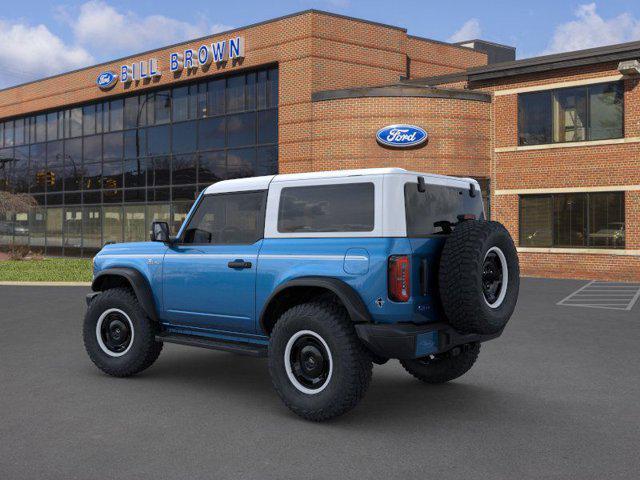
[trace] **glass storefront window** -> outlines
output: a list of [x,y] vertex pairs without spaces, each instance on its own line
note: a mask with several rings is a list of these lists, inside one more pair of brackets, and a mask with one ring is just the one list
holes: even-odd
[[217,181],[251,175],[269,175],[278,171],[277,124],[277,67],[239,73],[212,80],[186,83],[146,93],[128,93],[112,99],[0,122],[0,157],[4,159],[0,172],[0,189],[10,189],[32,195],[40,205],[27,214],[17,214],[1,221],[0,232],[5,243],[25,242],[52,255],[93,255],[105,242],[147,238],[148,229],[156,211],[177,230],[198,192]]
[[127,242],[143,241],[147,239],[147,230],[145,218],[145,205],[131,205],[124,207],[124,241]]
[[82,243],[82,207],[66,207],[64,214],[64,251],[65,255],[77,256],[81,255]]
[[121,206],[111,206],[103,208],[103,243],[119,243],[123,241],[123,212]]
[[584,248],[625,248],[625,227],[624,192],[610,192],[608,193],[587,193],[540,195],[524,195],[520,197],[520,245],[526,247],[561,247]]

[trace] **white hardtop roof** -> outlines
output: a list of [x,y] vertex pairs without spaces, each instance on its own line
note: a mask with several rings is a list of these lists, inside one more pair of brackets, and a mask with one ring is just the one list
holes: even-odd
[[451,177],[442,175],[424,173],[409,171],[402,168],[371,168],[369,169],[339,170],[331,171],[321,171],[304,173],[271,175],[267,176],[251,177],[221,181],[209,186],[204,193],[210,194],[243,191],[266,190],[272,182],[276,183],[293,181],[361,176],[404,174],[444,179],[460,181],[466,183],[472,182],[477,185],[475,180],[468,178]]

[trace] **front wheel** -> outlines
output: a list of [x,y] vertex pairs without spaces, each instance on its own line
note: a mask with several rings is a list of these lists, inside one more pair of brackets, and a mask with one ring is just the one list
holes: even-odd
[[158,330],[157,324],[149,319],[139,304],[135,296],[130,290],[122,288],[116,288],[105,291],[93,299],[85,315],[83,333],[85,348],[90,358],[99,369],[112,376],[124,377],[136,374],[152,365],[158,357],[162,349],[162,343],[156,341],[155,336]]
[[269,369],[274,387],[283,402],[297,415],[312,421],[323,421],[343,414],[354,407],[364,395],[370,383],[372,372],[372,363],[370,357],[360,342],[344,308],[332,302],[317,302],[294,306],[282,315],[277,322],[271,335],[269,347]]
[[448,352],[417,359],[405,360],[401,360],[400,362],[407,372],[416,378],[426,383],[435,384],[445,383],[461,376],[471,369],[477,359],[480,348],[480,343],[472,343],[456,347]]

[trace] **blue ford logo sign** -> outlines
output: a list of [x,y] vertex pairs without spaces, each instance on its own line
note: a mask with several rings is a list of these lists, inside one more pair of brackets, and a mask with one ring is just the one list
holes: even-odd
[[117,75],[110,71],[106,71],[101,73],[96,79],[96,83],[99,88],[103,90],[106,90],[112,87],[116,83],[118,78]]
[[426,131],[419,127],[411,125],[398,124],[384,127],[378,131],[376,135],[377,141],[383,145],[396,148],[403,148],[414,147],[422,144],[427,141],[428,136]]

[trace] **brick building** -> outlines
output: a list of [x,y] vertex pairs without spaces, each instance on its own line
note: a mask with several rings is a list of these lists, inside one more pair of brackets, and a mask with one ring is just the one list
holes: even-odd
[[[179,225],[200,189],[216,180],[244,176],[332,169],[396,166],[422,171],[478,178],[491,217],[506,224],[519,245],[524,275],[640,279],[640,180],[637,165],[640,151],[639,76],[630,69],[619,71],[619,62],[640,58],[640,42],[518,61],[513,48],[479,40],[453,44],[408,35],[405,29],[311,10],[14,87],[0,91],[0,189],[31,194],[39,205],[27,212],[13,212],[0,219],[0,245],[27,244],[53,255],[91,255],[107,242],[145,239],[150,222],[158,218]],[[382,127],[399,123],[419,126],[428,132],[429,141],[417,149],[395,149],[378,144],[375,133]]]

